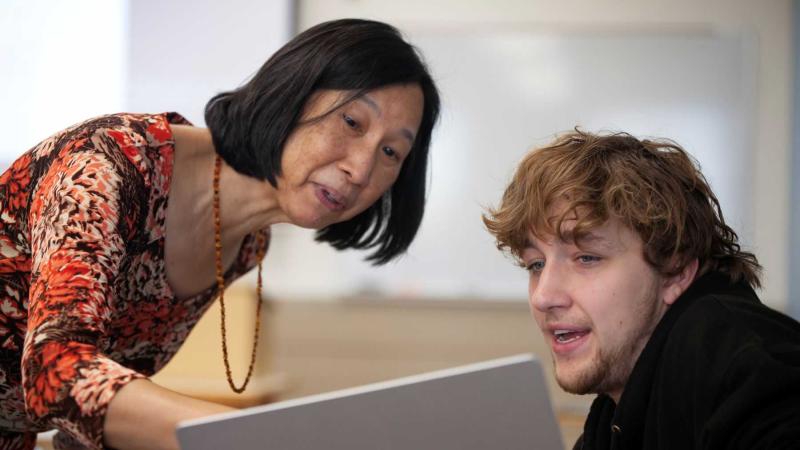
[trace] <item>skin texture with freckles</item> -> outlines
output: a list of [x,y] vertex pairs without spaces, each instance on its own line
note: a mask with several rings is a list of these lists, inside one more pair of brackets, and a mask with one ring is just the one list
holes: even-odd
[[[368,208],[392,186],[409,154],[422,118],[424,98],[419,85],[389,85],[369,91],[363,97],[341,104],[353,94],[348,91],[320,90],[306,102],[302,120],[287,139],[282,157],[282,172],[276,189],[269,182],[244,175],[223,163],[220,182],[223,261],[224,268],[230,266],[245,236],[253,230],[263,229],[277,223],[287,223],[316,230],[349,219]],[[170,207],[167,213],[167,233],[182,239],[166,239],[165,252],[168,279],[173,290],[180,298],[185,298],[206,288],[216,281],[213,266],[206,263],[214,258],[213,247],[207,243],[208,236],[212,235],[210,175],[216,155],[208,129],[177,125],[173,127],[176,141],[175,166],[170,192]]]
[[[675,289],[680,276],[669,278],[661,276],[645,260],[643,254],[643,242],[637,234],[613,218],[591,232],[590,239],[579,242],[580,247],[573,242],[564,242],[553,236],[542,238],[529,235],[529,244],[520,255],[530,274],[529,287],[529,300],[533,316],[551,347],[557,381],[565,391],[579,394],[592,393],[606,393],[618,401],[633,367],[657,323],[683,289]],[[571,331],[561,343],[555,335],[556,330]],[[564,223],[568,229],[574,221]]]
[[302,227],[318,229],[334,223],[347,220],[368,208],[388,190],[397,178],[403,162],[410,152],[422,118],[424,98],[419,85],[392,85],[374,90],[325,114],[341,103],[348,93],[341,91],[320,90],[309,101],[300,124],[287,140],[282,158],[282,172],[278,179],[277,199],[280,208],[291,223]]

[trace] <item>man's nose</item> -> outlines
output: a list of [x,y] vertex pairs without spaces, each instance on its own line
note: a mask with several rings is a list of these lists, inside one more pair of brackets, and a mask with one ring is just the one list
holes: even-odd
[[568,272],[560,265],[556,263],[548,263],[537,276],[531,276],[529,284],[529,302],[531,307],[543,312],[556,308],[568,307],[572,301],[569,292],[570,284]]

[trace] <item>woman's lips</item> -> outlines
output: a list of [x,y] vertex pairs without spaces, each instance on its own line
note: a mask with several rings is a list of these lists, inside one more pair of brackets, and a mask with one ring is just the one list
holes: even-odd
[[326,187],[322,185],[314,184],[314,191],[317,198],[323,205],[332,211],[340,211],[345,209],[346,205],[343,197],[338,194],[335,190]]

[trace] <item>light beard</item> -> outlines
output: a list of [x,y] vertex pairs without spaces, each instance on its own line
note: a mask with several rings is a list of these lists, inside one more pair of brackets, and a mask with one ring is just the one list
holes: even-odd
[[623,344],[611,347],[600,348],[588,363],[586,367],[570,378],[559,376],[557,361],[553,359],[554,368],[556,381],[563,390],[569,393],[581,395],[595,393],[622,392],[637,360],[654,329],[661,317],[659,313],[657,292],[653,290],[648,301],[643,302],[640,314],[643,319],[640,326],[632,330],[623,340]]
[[587,367],[572,377],[560,376],[558,369],[558,363],[553,359],[556,381],[563,390],[572,394],[582,395],[591,393],[606,392],[613,383],[611,377],[617,378],[621,375],[619,366],[614,366],[611,361],[618,361],[621,359],[612,355],[607,355],[601,350],[600,354],[594,356]]

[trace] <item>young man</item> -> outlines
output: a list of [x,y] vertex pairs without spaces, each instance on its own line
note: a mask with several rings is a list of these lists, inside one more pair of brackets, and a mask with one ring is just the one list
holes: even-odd
[[755,256],[740,249],[736,233],[724,223],[718,201],[692,159],[675,143],[640,140],[626,134],[596,135],[575,130],[524,157],[498,208],[483,218],[501,250],[510,251],[530,273],[529,300],[534,317],[551,348],[557,382],[566,391],[578,394],[598,393],[575,449],[800,449],[800,323],[762,305],[753,289],[760,287],[760,266]]

